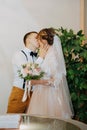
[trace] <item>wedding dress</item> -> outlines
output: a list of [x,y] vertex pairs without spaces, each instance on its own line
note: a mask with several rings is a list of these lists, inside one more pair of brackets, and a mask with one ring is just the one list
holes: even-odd
[[54,77],[54,81],[55,80],[53,84],[48,86],[39,85],[35,86],[30,103],[28,108],[27,113],[30,114],[41,116],[49,117],[64,118],[71,118],[73,115],[73,110],[72,103],[71,103],[69,91],[66,79],[66,72],[63,66],[63,68],[60,67],[64,64],[62,64],[58,63],[58,58],[55,47],[51,46],[49,49],[47,54],[42,64],[41,65],[42,70],[45,72],[43,79],[49,79],[50,77]]

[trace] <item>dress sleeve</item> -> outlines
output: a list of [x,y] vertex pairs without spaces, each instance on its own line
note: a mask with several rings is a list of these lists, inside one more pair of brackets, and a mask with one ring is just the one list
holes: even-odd
[[55,89],[59,88],[60,85],[63,79],[63,73],[58,73],[60,74],[55,74],[54,79],[54,85]]
[[[51,62],[53,62],[51,63],[52,65],[51,65],[51,72],[52,70],[54,71],[52,72],[54,76],[53,77],[54,77],[54,86],[55,86],[55,88],[59,88],[60,84],[63,82],[63,77],[65,76],[66,77],[66,73],[65,73],[65,70],[63,70],[63,68],[61,67],[60,61],[61,59],[59,59],[59,57],[57,57],[56,52],[55,50],[53,50],[53,57],[51,59],[53,60]],[[53,64],[52,63],[53,63]]]
[[62,81],[64,73],[63,73],[59,64],[58,65],[58,60],[56,60],[56,58],[54,54],[54,52],[52,56],[51,57],[50,63],[49,67],[50,65],[51,74],[54,79],[54,83],[53,84],[55,88],[58,88]]
[[37,57],[39,58],[34,62],[40,65],[43,63],[43,59],[41,57]]
[[53,86],[54,84],[55,89],[58,88],[61,83],[63,77],[63,73],[61,72],[60,72],[59,68],[55,65],[54,64],[52,69],[51,69],[54,80]]

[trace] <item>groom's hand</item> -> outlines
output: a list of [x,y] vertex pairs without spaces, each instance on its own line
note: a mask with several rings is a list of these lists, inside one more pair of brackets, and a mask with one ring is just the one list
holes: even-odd
[[46,55],[49,48],[49,45],[47,44],[45,45],[40,47],[39,50],[39,57],[43,58],[44,59]]

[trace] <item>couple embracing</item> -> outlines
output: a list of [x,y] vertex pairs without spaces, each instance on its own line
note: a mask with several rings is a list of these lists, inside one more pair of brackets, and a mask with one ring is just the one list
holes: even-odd
[[[14,75],[14,79],[13,86],[11,94],[9,98],[8,104],[7,113],[25,113],[35,115],[48,117],[65,118],[71,118],[73,115],[73,110],[72,103],[71,103],[69,91],[66,79],[66,71],[64,59],[62,49],[60,40],[58,36],[56,36],[55,31],[51,28],[45,28],[41,30],[40,31],[39,33],[35,32],[30,32],[25,35],[23,40],[25,45],[24,49],[16,53],[13,58]],[[35,79],[31,79],[30,82],[30,93],[31,99],[26,92],[26,81],[24,81],[24,79],[19,77],[18,72],[18,71],[21,67],[22,64],[26,64],[27,63],[34,63],[38,64],[43,72],[45,72],[45,73],[42,78],[37,80]],[[37,53],[36,53],[38,49],[39,49],[38,55]],[[22,101],[23,97],[25,99]]]

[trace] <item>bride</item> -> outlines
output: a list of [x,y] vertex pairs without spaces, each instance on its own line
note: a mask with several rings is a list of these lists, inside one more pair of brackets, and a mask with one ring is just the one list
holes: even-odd
[[[42,29],[38,34],[37,38],[41,48],[44,44],[48,44],[49,46],[48,52],[47,53],[44,59],[42,64],[41,65],[42,70],[45,72],[43,79],[49,79],[49,84],[47,86],[41,85],[36,85],[34,89],[30,103],[28,108],[27,113],[30,114],[41,116],[49,117],[64,118],[71,118],[73,115],[73,109],[72,104],[70,98],[69,90],[67,85],[66,76],[66,71],[64,59],[62,51],[61,42],[60,44],[60,39],[54,33],[53,29],[49,28],[45,28],[47,29]],[[52,80],[50,80],[51,77]]]

